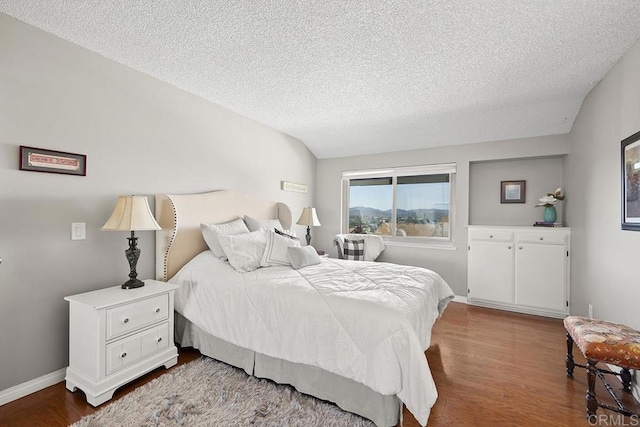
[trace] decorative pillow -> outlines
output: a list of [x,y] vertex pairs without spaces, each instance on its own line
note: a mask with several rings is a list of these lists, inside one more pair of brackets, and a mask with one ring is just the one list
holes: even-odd
[[260,267],[260,262],[265,249],[266,241],[265,233],[262,229],[254,232],[232,235],[218,235],[219,242],[225,253],[228,258],[230,264],[238,271],[243,273],[252,271]]
[[343,248],[343,255],[344,259],[349,260],[353,260],[360,261],[364,260],[364,239],[360,240],[354,240],[344,239]]
[[284,230],[282,231],[277,228],[274,228],[274,232],[286,238],[300,242],[299,241],[295,234],[295,231],[291,230]]
[[256,231],[261,229],[265,229],[270,230],[276,228],[282,231],[283,227],[281,223],[278,219],[258,219],[250,217],[246,215],[244,217],[244,221],[246,225],[251,232]]
[[235,235],[243,233],[249,233],[250,231],[240,217],[234,220],[226,223],[218,224],[201,224],[201,231],[204,239],[210,249],[215,256],[223,260],[227,259],[222,247],[220,245],[218,235]]
[[299,242],[290,238],[279,235],[276,228],[276,232],[270,230],[266,231],[266,244],[260,265],[263,267],[278,265],[291,265],[288,255],[287,250],[288,247],[295,247],[300,246]]
[[299,269],[307,266],[319,264],[320,262],[320,258],[315,249],[311,246],[303,246],[301,247],[288,247],[287,250],[288,256],[292,266],[295,269]]

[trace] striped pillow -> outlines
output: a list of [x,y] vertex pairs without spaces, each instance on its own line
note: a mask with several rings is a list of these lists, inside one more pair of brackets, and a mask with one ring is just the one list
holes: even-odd
[[361,261],[364,260],[364,240],[354,240],[344,239],[343,248],[343,253],[344,259],[349,260]]

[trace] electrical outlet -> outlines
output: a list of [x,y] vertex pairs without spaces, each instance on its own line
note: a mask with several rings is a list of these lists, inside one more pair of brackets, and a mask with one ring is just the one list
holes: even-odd
[[593,319],[593,306],[592,304],[588,304],[588,314],[590,319]]

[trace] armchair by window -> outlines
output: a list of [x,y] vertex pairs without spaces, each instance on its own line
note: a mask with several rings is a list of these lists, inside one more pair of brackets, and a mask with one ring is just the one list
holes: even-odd
[[344,239],[353,240],[364,240],[364,261],[375,261],[384,250],[386,246],[382,237],[374,234],[337,234],[333,240],[333,245],[337,247],[338,258],[344,259]]

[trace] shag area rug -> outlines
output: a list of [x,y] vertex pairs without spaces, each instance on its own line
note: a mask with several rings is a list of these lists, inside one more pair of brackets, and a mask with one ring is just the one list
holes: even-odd
[[171,427],[176,426],[313,426],[375,427],[372,422],[359,416],[342,410],[335,405],[298,392],[292,387],[247,375],[244,371],[206,357],[203,357],[176,368],[140,387],[118,400],[91,415],[84,417],[71,427],[126,426],[134,427],[145,426]]

